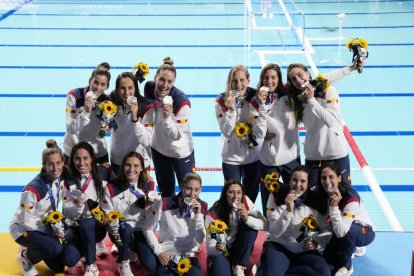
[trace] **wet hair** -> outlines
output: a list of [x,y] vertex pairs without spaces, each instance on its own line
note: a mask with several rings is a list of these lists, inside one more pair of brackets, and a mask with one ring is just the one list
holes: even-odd
[[287,90],[288,94],[289,102],[293,103],[293,109],[295,116],[295,118],[297,122],[301,122],[303,118],[303,111],[304,109],[302,101],[297,98],[299,97],[297,97],[302,91],[293,85],[289,76],[290,71],[294,69],[294,68],[298,68],[304,70],[305,72],[309,72],[308,68],[304,65],[299,63],[289,64],[287,71],[287,78],[288,88]]
[[238,181],[231,179],[227,181],[226,181],[222,189],[219,200],[217,201],[213,204],[213,208],[217,210],[219,219],[224,221],[229,226],[230,214],[232,210],[232,206],[229,206],[227,199],[227,192],[229,189],[231,185],[239,185],[241,188],[242,192],[242,196],[244,196],[245,195],[244,186]]
[[121,80],[127,78],[131,79],[134,84],[134,87],[135,91],[134,96],[137,98],[138,104],[143,100],[143,96],[140,93],[138,83],[134,74],[130,72],[124,72],[120,74],[119,74],[116,80],[115,92],[113,96],[113,101],[116,105],[121,106],[124,104],[118,94],[119,92],[119,88]]
[[93,70],[89,79],[89,84],[92,80],[92,79],[99,75],[104,76],[106,76],[108,81],[107,86],[108,88],[109,86],[111,77],[110,70],[110,66],[108,62],[102,62]]
[[320,209],[320,213],[324,215],[328,213],[328,205],[327,207],[328,197],[329,197],[327,193],[322,185],[321,180],[322,171],[327,168],[331,169],[335,174],[337,177],[341,177],[341,181],[338,185],[338,189],[343,197],[340,202],[340,204],[351,191],[353,192],[353,190],[345,181],[341,175],[340,170],[338,166],[335,162],[326,162],[328,163],[323,163],[320,168],[319,175],[319,179],[317,189],[317,191],[319,195],[321,203]]
[[173,64],[174,64],[173,60],[169,57],[165,57],[163,60],[163,64],[160,65],[157,70],[155,76],[156,77],[163,71],[167,70],[171,71],[174,75],[174,80],[177,76],[176,69]]
[[78,143],[73,146],[70,154],[69,167],[69,172],[75,179],[79,179],[80,178],[80,174],[75,166],[74,162],[74,158],[76,153],[79,149],[83,149],[87,151],[89,154],[91,158],[91,172],[92,178],[94,182],[96,191],[99,199],[103,199],[103,187],[102,180],[99,174],[97,165],[96,156],[93,147],[87,142],[82,141]]
[[183,190],[184,188],[190,181],[195,180],[199,182],[201,187],[202,185],[202,180],[199,174],[198,174],[194,172],[190,172],[186,174],[180,184],[180,189]]
[[133,157],[137,158],[139,160],[142,170],[138,178],[138,188],[141,188],[149,181],[143,158],[139,153],[131,151],[124,157],[121,165],[119,170],[118,171],[118,180],[117,182],[119,186],[122,190],[124,190],[128,188],[128,182],[125,176],[124,170],[126,163],[127,159]]
[[250,78],[250,74],[247,68],[248,67],[246,67],[242,65],[236,65],[232,67],[229,72],[228,75],[226,83],[226,89],[224,93],[225,93],[225,99],[227,99],[230,90],[231,92],[232,88],[233,90],[232,85],[234,77],[234,74],[239,71],[244,72],[248,81]]
[[270,63],[263,67],[263,68],[260,74],[259,82],[257,86],[257,90],[258,89],[263,86],[264,86],[264,76],[267,71],[272,70],[276,71],[278,78],[278,83],[275,91],[276,93],[279,97],[284,95],[285,93],[284,85],[283,85],[281,69],[280,69],[279,65],[272,63]]
[[[57,142],[53,139],[48,139],[46,142],[46,148],[43,150],[42,155],[42,165],[44,166],[46,163],[49,156],[54,154],[58,154],[61,156],[62,160],[64,159],[63,156],[62,150],[58,147]],[[42,169],[43,171],[43,168]]]

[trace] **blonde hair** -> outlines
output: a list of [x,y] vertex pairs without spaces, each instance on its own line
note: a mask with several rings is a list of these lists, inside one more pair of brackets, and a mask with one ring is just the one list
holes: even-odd
[[199,174],[198,174],[194,172],[190,172],[186,174],[180,184],[180,189],[183,189],[191,180],[195,180],[199,182],[201,187],[202,185],[202,180]]

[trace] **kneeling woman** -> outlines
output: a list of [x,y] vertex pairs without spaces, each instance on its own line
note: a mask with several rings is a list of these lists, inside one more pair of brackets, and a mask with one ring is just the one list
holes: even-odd
[[375,233],[373,229],[373,225],[362,202],[358,193],[343,181],[339,168],[334,161],[321,166],[321,182],[318,190],[322,199],[322,214],[329,215],[333,230],[334,235],[329,242],[324,252],[324,256],[334,267],[337,271],[335,275],[351,275],[353,271],[352,262],[352,256],[358,247],[363,247],[370,244],[375,239]]
[[63,189],[65,169],[62,151],[57,146],[56,141],[52,140],[47,140],[47,147],[42,154],[42,167],[41,171],[30,183],[26,185],[21,195],[20,202],[15,214],[12,219],[9,230],[12,236],[20,246],[17,260],[20,266],[23,275],[39,275],[34,265],[43,260],[54,272],[58,273],[63,272],[65,265],[70,266],[74,266],[81,257],[73,246],[61,244],[59,240],[65,237],[63,227],[57,227],[58,223],[63,226],[62,222],[58,221],[53,224],[47,225],[44,218],[50,216],[63,217],[58,215],[60,199],[62,198],[61,189]]
[[[201,245],[205,240],[204,216],[207,211],[207,203],[199,199],[199,195],[201,191],[202,179],[197,173],[187,173],[182,180],[180,187],[181,192],[177,195],[162,198],[157,205],[157,211],[151,214],[153,222],[151,226],[144,233],[150,247],[157,258],[157,262],[156,275],[180,275],[184,274],[188,276],[202,276],[202,270],[199,262],[197,256],[200,251]],[[159,238],[158,240],[154,232],[159,224]]]
[[331,236],[330,229],[325,217],[321,216],[318,212],[309,206],[313,206],[311,202],[312,197],[308,189],[309,177],[309,169],[304,166],[298,166],[292,172],[289,187],[285,186],[270,195],[267,206],[267,217],[269,221],[269,232],[268,241],[265,242],[263,252],[261,259],[264,275],[270,275],[275,276],[288,274],[301,275],[331,275],[330,270],[326,261],[319,252],[328,241]]
[[66,237],[68,243],[76,246],[81,254],[85,256],[86,271],[84,275],[91,276],[100,274],[96,265],[96,243],[101,242],[106,235],[106,227],[103,222],[104,216],[102,211],[98,208],[102,203],[104,182],[99,175],[94,151],[91,145],[86,142],[79,142],[73,146],[70,156],[69,165],[69,171],[70,175],[65,184],[63,211],[70,224]]
[[108,229],[111,239],[118,248],[118,255],[119,271],[120,275],[133,275],[130,268],[128,257],[128,248],[131,246],[134,252],[138,253],[139,262],[149,272],[154,272],[156,267],[156,259],[147,243],[142,231],[145,226],[146,220],[149,216],[148,214],[153,211],[153,204],[156,198],[148,198],[155,190],[155,183],[148,178],[144,163],[144,158],[139,154],[135,152],[130,152],[123,159],[117,178],[112,181],[106,186],[103,207],[108,217]]
[[[253,203],[244,193],[243,185],[239,181],[232,180],[228,180],[223,187],[220,198],[212,207],[208,212],[206,218],[206,224],[207,232],[211,233],[207,238],[208,270],[208,275],[244,275],[244,270],[249,266],[249,258],[252,253],[258,230],[267,230],[267,221],[258,209],[256,209]],[[215,233],[214,225],[217,228],[218,223],[224,225],[223,222],[228,226],[228,230],[222,233]],[[218,228],[224,229],[219,226]]]

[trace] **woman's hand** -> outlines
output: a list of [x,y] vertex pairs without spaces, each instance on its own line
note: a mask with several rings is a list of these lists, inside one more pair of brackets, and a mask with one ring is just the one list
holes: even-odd
[[264,104],[268,95],[268,93],[269,89],[265,86],[262,86],[257,93],[257,97],[261,103],[262,104]]
[[265,137],[263,138],[267,141],[274,139],[277,135],[274,133],[267,131]]
[[307,240],[306,240],[304,244],[303,249],[307,251],[316,250],[318,246],[318,244],[315,240],[311,239]]
[[201,203],[195,198],[194,197],[191,201],[191,205],[195,213],[201,213]]
[[92,109],[96,102],[96,98],[95,98],[91,95],[89,95],[85,97],[85,99],[84,108],[87,113],[91,113]]
[[224,252],[226,248],[226,244],[224,243],[216,243],[216,250],[221,251],[219,252]]
[[83,207],[84,205],[85,199],[83,195],[81,195],[73,199],[74,204],[78,207]]
[[131,121],[135,123],[136,122],[138,121],[138,103],[134,101],[134,102],[131,103],[130,107],[131,117]]
[[162,108],[163,112],[163,116],[165,119],[169,117],[171,114],[173,110],[173,109],[172,105],[167,104],[163,104]]
[[168,251],[165,251],[161,252],[158,256],[158,258],[161,264],[165,266],[169,263],[171,256],[171,255]]
[[245,208],[244,204],[239,204],[238,207],[238,211],[240,215],[240,218],[244,221],[242,222],[247,223],[248,217],[248,212]]
[[285,199],[286,208],[288,212],[292,212],[294,208],[294,203],[297,198],[297,196],[296,195],[292,193],[288,193]]
[[305,86],[304,94],[306,99],[309,100],[313,98],[314,98],[314,93],[315,89],[308,81]]
[[236,97],[234,96],[228,95],[227,100],[226,98],[225,104],[226,108],[233,111],[235,110],[234,103],[236,99]]
[[337,207],[339,203],[342,198],[342,196],[339,190],[340,189],[335,189],[333,193],[330,196],[330,206],[333,207]]
[[64,231],[57,231],[53,233],[53,236],[58,238],[63,239],[65,236]]

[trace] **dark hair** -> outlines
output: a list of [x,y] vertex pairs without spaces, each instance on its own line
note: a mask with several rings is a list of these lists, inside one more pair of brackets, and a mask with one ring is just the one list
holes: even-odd
[[[138,104],[142,103],[143,97],[140,93],[139,87],[136,78],[133,73],[129,72],[124,72],[120,74],[119,74],[116,80],[116,84],[114,93],[113,94],[113,102],[118,106],[123,106],[123,103],[121,99],[118,94],[120,83],[121,80],[125,78],[130,78],[134,84],[135,93],[134,95],[137,99]],[[138,116],[140,115],[139,112],[139,108],[138,111]]]
[[173,60],[169,57],[165,57],[163,60],[163,64],[160,65],[157,70],[155,76],[156,77],[163,71],[167,70],[171,71],[174,75],[174,78],[176,78],[177,74],[176,69],[173,64],[174,64]]
[[223,221],[228,225],[229,225],[230,218],[230,214],[232,210],[233,207],[228,205],[227,198],[227,192],[229,189],[231,185],[239,185],[241,188],[242,192],[242,196],[244,196],[245,195],[244,186],[238,181],[231,179],[227,181],[226,181],[221,191],[220,198],[213,204],[213,208],[217,210],[219,219]]
[[96,158],[93,147],[87,142],[82,141],[78,143],[73,146],[70,154],[69,167],[69,171],[72,176],[76,179],[80,179],[80,174],[76,168],[74,162],[75,152],[76,154],[77,150],[82,149],[86,150],[89,154],[91,158],[92,162],[91,163],[91,172],[92,178],[94,182],[96,191],[99,199],[101,200],[103,197],[103,187],[102,180],[99,174],[97,164]]
[[301,122],[303,118],[303,111],[304,109],[302,101],[297,97],[302,91],[293,85],[289,76],[290,71],[294,69],[294,68],[298,68],[302,69],[306,72],[309,72],[308,68],[304,65],[303,64],[295,63],[296,64],[291,64],[288,66],[287,73],[287,80],[288,86],[287,90],[288,94],[289,102],[293,103],[293,109],[295,116],[295,118],[297,122]]
[[280,67],[276,64],[272,63],[270,63],[263,67],[263,68],[260,74],[259,82],[257,86],[257,90],[258,89],[264,85],[264,77],[265,73],[269,70],[273,70],[276,71],[278,78],[278,83],[275,91],[274,91],[279,97],[284,95],[285,93],[285,91],[282,79],[282,75]]
[[202,185],[202,180],[199,174],[198,174],[194,172],[190,172],[186,174],[180,184],[180,189],[182,190],[186,184],[187,185],[191,180],[195,180],[199,182],[201,187]]
[[328,214],[328,205],[327,207],[328,197],[329,197],[327,193],[322,185],[321,180],[322,171],[327,168],[328,168],[335,172],[335,173],[337,177],[341,177],[341,181],[338,185],[338,189],[340,192],[342,196],[342,198],[339,204],[345,200],[346,200],[345,196],[349,196],[347,195],[353,190],[345,181],[341,176],[340,170],[338,166],[335,162],[326,162],[328,163],[323,163],[320,168],[319,175],[319,180],[318,182],[317,191],[320,197],[321,202],[320,213],[324,215]]
[[142,170],[138,178],[138,188],[142,188],[148,181],[149,180],[145,166],[143,157],[138,153],[131,151],[124,157],[121,165],[118,171],[118,181],[116,181],[117,185],[123,190],[126,190],[128,187],[128,182],[125,176],[124,170],[127,159],[133,157],[137,158],[139,160]]
[[99,75],[106,76],[108,80],[107,88],[108,87],[109,87],[111,77],[110,70],[110,66],[108,62],[102,62],[93,70],[89,79],[89,85],[93,78]]

